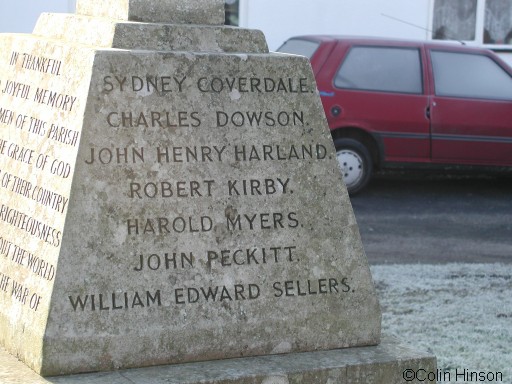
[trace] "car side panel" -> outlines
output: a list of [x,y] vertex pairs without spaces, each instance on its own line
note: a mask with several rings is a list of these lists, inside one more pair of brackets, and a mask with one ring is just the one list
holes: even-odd
[[433,160],[438,163],[478,164],[487,165],[508,166],[512,165],[512,102],[500,101],[472,100],[451,98],[435,97],[432,112],[433,130],[432,134]]
[[[432,99],[431,117],[432,127],[432,159],[434,163],[449,164],[475,165],[512,166],[512,100],[485,99],[449,96],[440,96],[433,94]],[[474,55],[487,56],[512,77],[512,72],[496,58],[483,52]],[[475,81],[476,76],[484,76],[480,72],[468,77],[467,82]],[[434,78],[432,78],[432,89],[435,94]],[[432,61],[427,64],[432,67]],[[431,70],[434,77],[436,72]]]
[[[330,128],[334,130],[357,127],[366,131],[380,138],[384,148],[383,160],[393,162],[430,162],[430,123],[427,116],[429,104],[429,98],[425,91],[428,87],[428,82],[424,80],[424,94],[410,94],[342,89],[334,87],[333,78],[350,48],[347,44],[339,43],[317,76],[318,86]],[[423,77],[427,76],[423,65]],[[420,52],[423,60],[424,53]],[[339,115],[335,114],[339,110]]]

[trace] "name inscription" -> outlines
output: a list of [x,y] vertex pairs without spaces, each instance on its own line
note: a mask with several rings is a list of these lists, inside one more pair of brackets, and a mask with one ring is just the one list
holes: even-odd
[[[135,291],[97,292],[68,296],[70,307],[74,312],[127,310],[201,303],[217,303],[259,299],[266,295],[278,299],[322,295],[339,295],[351,292],[348,277],[326,277],[322,278],[285,279],[263,283],[251,282],[229,285],[179,286]],[[104,147],[91,147],[84,162],[89,166],[119,166],[192,164],[209,166],[218,163],[239,164],[257,162],[318,161],[327,159],[328,150],[324,144],[307,142],[298,144],[282,143],[269,139],[263,143],[244,142],[242,135],[240,140],[231,144],[173,145],[168,141],[146,146],[117,147],[106,142]],[[305,112],[293,109],[215,110],[207,111],[185,110],[171,111],[156,108],[152,110],[112,110],[104,115],[105,129],[198,129],[209,123],[209,129],[293,128],[301,132],[309,126]],[[195,91],[204,94],[229,94],[231,101],[237,101],[245,94],[308,94],[316,91],[309,79],[300,77],[235,77],[219,75],[193,77],[170,74],[154,76],[138,75],[107,75],[103,77],[102,91],[107,94],[133,92],[141,96],[153,94],[158,96]],[[299,190],[291,177],[279,175],[215,178],[144,179],[142,174],[140,180],[132,177],[118,193],[135,201],[160,198],[195,199],[213,199],[245,196],[271,198],[291,196]],[[131,217],[122,222],[127,236],[148,237],[172,234],[213,233],[219,221],[215,214],[222,218],[221,224],[227,232],[268,230],[277,231],[293,231],[302,227],[300,211],[293,209],[272,209],[272,202],[260,210],[238,212],[227,205],[224,212],[189,215],[157,215],[146,217]],[[133,273],[175,272],[205,265],[207,271],[234,268],[255,268],[300,262],[300,250],[294,245],[279,245],[251,246],[162,253],[139,253],[131,269]],[[58,144],[76,147],[81,132],[44,119],[0,107],[0,123],[29,133],[34,142],[46,138]],[[26,100],[28,106],[35,103],[67,113],[77,110],[78,98],[69,93],[10,79],[0,79],[0,92],[6,96]],[[71,164],[37,151],[37,147],[0,139],[0,154],[15,162],[65,178],[71,175]],[[3,189],[62,214],[68,205],[68,198],[27,178],[0,170]],[[0,220],[55,247],[60,246],[62,234],[58,229],[3,203],[0,207]],[[8,240],[0,239],[0,251],[5,257],[49,281],[55,277],[55,267]],[[60,60],[25,53],[11,52],[10,65],[26,70],[57,76],[61,75],[63,67]],[[0,273],[0,291],[9,292],[14,299],[36,310],[42,298],[8,276]]]
[[92,293],[81,295],[68,295],[70,307],[74,312],[97,311],[133,310],[151,307],[159,307],[168,308],[172,306],[179,307],[186,304],[221,304],[226,302],[247,301],[258,300],[267,295],[276,299],[290,299],[310,296],[317,297],[324,295],[339,295],[348,294],[352,290],[348,277],[328,277],[316,279],[290,280],[275,281],[265,285],[253,283],[226,285],[172,287],[169,291],[163,289],[128,292]]
[[259,94],[270,93],[288,93],[292,94],[309,93],[313,92],[310,82],[307,78],[294,78],[290,77],[284,78],[256,77],[225,77],[221,76],[201,77],[196,80],[184,76],[168,75],[153,76],[147,75],[143,76],[135,75],[108,75],[103,77],[103,90],[105,93],[118,92],[140,92],[149,93],[156,92],[162,95],[174,92],[185,92],[186,90],[195,89],[203,93],[220,93],[224,92],[231,93],[235,92],[242,93],[255,93]]
[[91,147],[84,162],[89,165],[116,165],[139,164],[147,162],[156,162],[160,164],[173,163],[200,163],[233,162],[277,161],[326,160],[328,151],[324,144],[261,144],[255,145],[237,144],[229,147],[225,145],[179,146],[160,146],[148,148],[144,147],[109,147],[97,148]]

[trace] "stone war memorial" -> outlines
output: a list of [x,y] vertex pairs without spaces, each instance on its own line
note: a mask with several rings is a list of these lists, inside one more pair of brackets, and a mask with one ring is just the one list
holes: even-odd
[[337,163],[333,146],[309,62],[303,57],[270,53],[262,32],[224,26],[224,0],[78,0],[76,14],[42,14],[32,34],[2,34],[0,45],[0,383],[22,383],[403,383],[405,370],[435,371],[435,358],[381,336],[381,312],[352,209]]

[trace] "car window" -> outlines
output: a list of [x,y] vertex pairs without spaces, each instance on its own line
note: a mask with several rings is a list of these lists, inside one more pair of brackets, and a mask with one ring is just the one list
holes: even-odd
[[307,40],[296,39],[292,39],[287,41],[279,48],[278,47],[278,52],[287,53],[305,56],[311,59],[315,52],[318,48],[320,43]]
[[412,48],[378,47],[360,46],[351,49],[339,70],[334,81],[335,86],[339,88],[419,94],[423,93],[420,53],[418,49]]
[[512,100],[512,77],[490,57],[483,55],[467,53],[436,51],[432,51],[431,54],[434,74],[435,90],[436,95],[442,96],[507,100]]

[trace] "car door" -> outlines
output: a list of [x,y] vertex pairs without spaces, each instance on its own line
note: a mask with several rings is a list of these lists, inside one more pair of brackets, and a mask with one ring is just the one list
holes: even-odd
[[432,162],[442,163],[482,165],[512,165],[512,75],[503,63],[484,51],[472,52],[454,52],[432,48],[430,52],[434,81],[434,92],[431,109],[432,149]]
[[424,53],[420,46],[406,43],[399,45],[386,44],[378,41],[372,42],[355,42],[351,45],[341,41],[331,54],[329,61],[318,75],[318,86],[330,128],[334,130],[348,128],[362,129],[370,133],[380,141],[383,161],[394,162],[423,162],[430,161],[430,126],[427,114],[429,100],[425,90],[423,58]]

